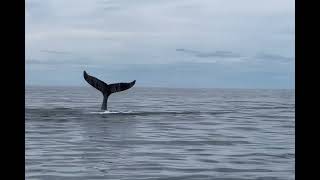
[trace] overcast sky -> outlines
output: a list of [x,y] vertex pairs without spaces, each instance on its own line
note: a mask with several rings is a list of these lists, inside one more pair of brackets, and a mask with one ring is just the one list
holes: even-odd
[[293,0],[167,0],[26,0],[26,85],[58,85],[87,86],[82,76],[83,70],[109,83],[137,80],[136,86],[187,87],[228,88],[294,88],[294,60],[295,29],[294,18],[295,9]]

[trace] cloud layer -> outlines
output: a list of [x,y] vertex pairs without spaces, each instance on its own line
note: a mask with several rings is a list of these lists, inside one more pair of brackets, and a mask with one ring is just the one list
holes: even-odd
[[[42,69],[55,69],[52,67],[59,67],[66,70],[59,73],[81,72],[82,68],[99,67],[115,67],[119,64],[126,67],[139,66],[141,71],[148,72],[144,67],[157,66],[176,67],[176,64],[198,64],[193,71],[200,71],[209,65],[212,69],[222,66],[226,69],[210,79],[203,74],[197,78],[209,81],[210,87],[225,86],[222,84],[215,84],[213,78],[227,78],[230,68],[235,72],[246,72],[255,73],[261,78],[267,78],[268,74],[258,73],[267,71],[283,78],[275,78],[273,87],[281,87],[281,81],[286,87],[294,87],[294,2],[287,0],[280,1],[274,0],[267,1],[245,0],[240,1],[232,0],[165,0],[161,1],[149,0],[132,1],[128,0],[46,0],[26,0],[26,44],[27,84],[41,84],[45,82],[55,84],[63,83],[63,79],[56,81],[46,80],[60,77],[49,73],[41,75],[44,80],[39,80],[35,77],[43,73]],[[74,77],[68,80],[64,79],[70,83],[84,85]],[[147,77],[140,77],[146,81],[157,82],[145,73]],[[138,73],[132,70],[125,78],[133,77]],[[240,82],[243,76],[243,83],[249,77],[239,74]],[[182,77],[191,77],[193,72],[187,72]],[[160,71],[164,77],[167,73],[165,68]],[[250,86],[254,87],[254,83],[262,82],[257,78]],[[106,76],[111,70],[99,72]],[[100,71],[93,68],[94,74]],[[285,79],[290,79],[289,86]],[[117,70],[113,70],[113,74],[117,74]],[[227,85],[232,85],[230,80]]]

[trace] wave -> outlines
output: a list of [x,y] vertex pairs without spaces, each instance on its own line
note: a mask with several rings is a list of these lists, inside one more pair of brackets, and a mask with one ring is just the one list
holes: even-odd
[[188,115],[204,115],[208,114],[209,115],[223,114],[230,113],[234,113],[231,111],[218,111],[214,112],[200,111],[102,111],[98,112],[89,112],[89,114],[117,114],[122,115],[120,114],[127,115]]
[[133,112],[131,111],[102,111],[98,112],[88,112],[91,114],[129,114]]
[[87,114],[94,115],[137,115],[141,116],[156,115],[205,115],[215,115],[232,113],[236,113],[236,111],[217,110],[215,111],[203,111],[181,110],[172,110],[152,111],[153,110],[146,111],[124,110],[116,111],[112,110],[102,111],[95,111],[91,109],[72,108],[62,107],[55,107],[53,108],[26,108],[25,111],[28,114],[37,114],[39,115],[44,114],[47,116],[57,116],[61,115],[65,116],[70,115],[89,115]]

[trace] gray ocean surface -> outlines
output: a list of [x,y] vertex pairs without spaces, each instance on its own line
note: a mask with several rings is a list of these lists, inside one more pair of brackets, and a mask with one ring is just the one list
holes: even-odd
[[102,95],[96,89],[89,87],[26,87],[25,132],[25,145],[26,179],[72,179],[76,180],[113,179],[140,180],[169,179],[190,179],[194,180],[203,179],[285,179],[295,179],[295,107],[294,90],[260,90],[214,89],[175,89],[134,87],[129,90],[110,95],[108,104],[109,112],[101,112]]

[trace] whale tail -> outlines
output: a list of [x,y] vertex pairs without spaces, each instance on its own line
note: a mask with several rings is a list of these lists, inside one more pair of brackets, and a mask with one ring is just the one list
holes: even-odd
[[136,80],[133,81],[129,83],[122,83],[108,84],[102,81],[95,77],[91,76],[85,71],[84,70],[83,75],[85,80],[92,86],[98,90],[103,94],[103,100],[101,108],[103,110],[107,110],[107,105],[108,97],[113,93],[120,92],[129,89],[135,85]]

